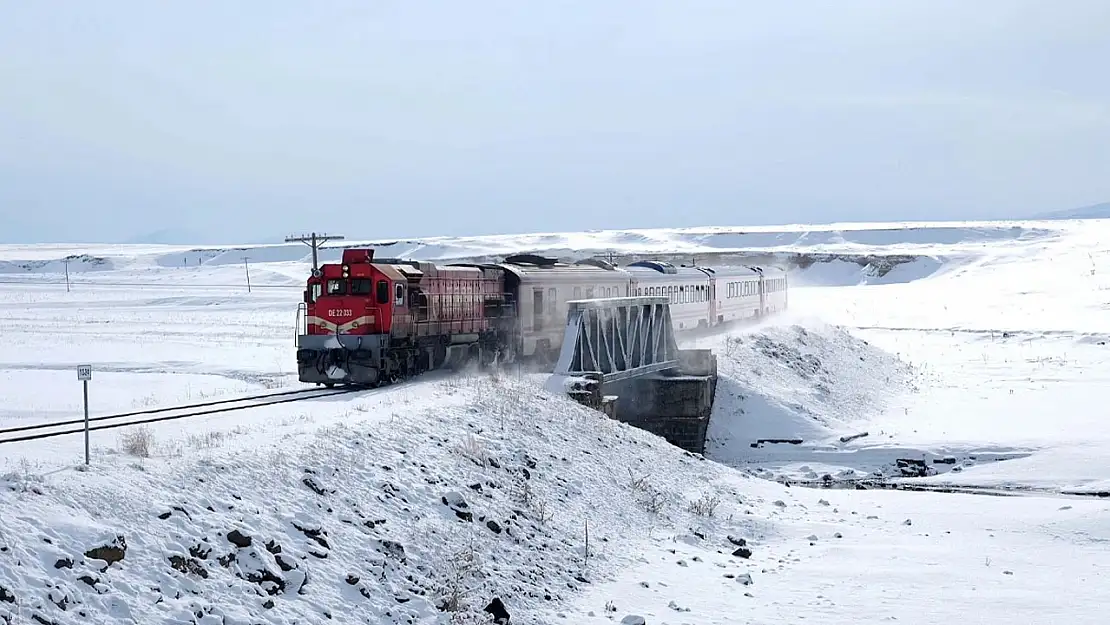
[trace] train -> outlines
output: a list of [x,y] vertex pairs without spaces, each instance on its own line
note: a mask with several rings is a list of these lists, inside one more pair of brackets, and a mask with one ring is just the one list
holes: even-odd
[[374,257],[373,248],[344,249],[340,263],[321,264],[308,278],[298,313],[297,358],[299,381],[326,386],[379,386],[459,363],[477,361],[483,366],[518,361],[553,364],[561,347],[569,300],[643,296],[668,297],[673,326],[677,333],[760,319],[788,309],[788,272],[774,267],[727,267],[679,266],[659,260],[636,261],[622,267],[594,257],[568,263],[534,254],[516,254],[495,263],[458,263],[442,265],[424,261]]

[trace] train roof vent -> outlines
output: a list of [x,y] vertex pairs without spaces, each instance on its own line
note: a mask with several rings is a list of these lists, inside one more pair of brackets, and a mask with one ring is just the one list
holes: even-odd
[[533,265],[543,267],[550,267],[556,265],[558,261],[557,258],[545,257],[534,254],[517,254],[506,257],[503,261],[507,264],[524,265]]
[[596,258],[588,258],[575,261],[574,265],[586,265],[593,266],[607,270],[615,270],[615,266],[607,261]]
[[676,274],[677,270],[673,264],[662,261],[646,260],[641,260],[629,264],[628,267],[643,267],[652,269],[664,274]]

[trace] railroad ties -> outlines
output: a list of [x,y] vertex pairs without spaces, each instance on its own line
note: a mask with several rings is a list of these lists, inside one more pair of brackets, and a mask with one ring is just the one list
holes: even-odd
[[605,413],[609,416],[663,437],[671,443],[690,452],[702,454],[717,381],[716,356],[708,349],[683,350],[678,348],[667,297],[623,297],[568,301],[567,321],[559,358],[546,388],[554,392],[564,392],[577,401]]

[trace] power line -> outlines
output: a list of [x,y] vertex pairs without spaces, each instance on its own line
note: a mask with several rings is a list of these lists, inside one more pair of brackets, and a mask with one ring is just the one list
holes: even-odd
[[285,238],[285,242],[301,242],[309,245],[312,250],[312,265],[314,273],[318,268],[318,249],[322,243],[332,240],[342,240],[345,238],[341,235],[329,235],[323,234],[319,235],[313,231],[310,235],[290,236]]

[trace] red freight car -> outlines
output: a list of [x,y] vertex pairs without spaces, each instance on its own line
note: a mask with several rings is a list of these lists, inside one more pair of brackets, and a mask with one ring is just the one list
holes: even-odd
[[343,251],[342,264],[324,264],[310,277],[305,294],[305,330],[298,338],[297,358],[300,381],[331,386],[335,384],[379,385],[471,358],[490,363],[513,345],[515,306],[505,291],[502,269],[470,265],[438,266],[432,263],[391,259],[374,260],[372,249],[350,249]]

